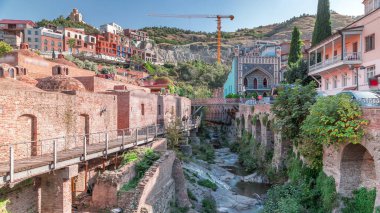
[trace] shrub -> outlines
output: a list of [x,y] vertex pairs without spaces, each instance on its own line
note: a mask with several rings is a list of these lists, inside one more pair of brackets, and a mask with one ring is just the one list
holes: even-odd
[[209,163],[214,163],[215,155],[215,151],[212,145],[207,143],[201,143],[201,145],[193,145],[193,155],[197,158],[201,160],[205,161]]
[[145,174],[146,171],[152,166],[155,161],[159,159],[159,154],[155,152],[151,149],[147,149],[144,154],[143,158],[139,161],[136,163],[135,168],[136,176],[130,181],[126,184],[124,184],[120,191],[128,191],[131,189],[136,188],[140,180]]
[[138,160],[138,153],[134,151],[130,151],[132,152],[128,152],[123,155],[123,160],[122,158],[121,166],[122,166],[135,161]]
[[194,201],[197,201],[197,199],[195,195],[193,194],[191,190],[187,189],[187,193],[189,198]]
[[203,180],[199,180],[198,183],[197,181],[198,185],[208,188],[213,189],[211,190],[216,191],[218,187],[215,183],[208,179],[201,179]]
[[202,209],[201,213],[217,213],[217,208],[216,203],[214,199],[210,197],[209,197],[202,199],[202,205],[203,209]]
[[0,42],[0,57],[1,57],[6,54],[12,51],[13,51],[13,49],[8,43],[1,41]]
[[307,136],[312,136],[315,143],[327,145],[346,143],[359,143],[364,135],[364,128],[368,123],[368,121],[361,118],[362,114],[361,108],[356,102],[352,101],[348,95],[340,95],[336,96],[320,97],[315,104],[311,107],[310,112],[303,124],[301,128],[303,133]]
[[337,203],[337,195],[335,181],[333,177],[328,177],[322,170],[316,180],[316,187],[320,194],[321,198],[321,207],[324,213],[325,212],[330,212],[336,207]]
[[360,213],[372,213],[374,209],[375,200],[376,196],[376,189],[368,190],[365,188],[360,188],[360,189],[353,191],[353,197],[351,198],[345,198],[344,200],[345,208],[341,210],[344,213],[353,213],[351,212]]

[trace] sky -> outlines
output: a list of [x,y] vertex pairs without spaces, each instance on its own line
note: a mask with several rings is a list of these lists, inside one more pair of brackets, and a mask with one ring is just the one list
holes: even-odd
[[[84,17],[84,21],[96,27],[106,23],[114,22],[125,28],[137,29],[152,26],[162,26],[175,27],[197,31],[202,31],[211,32],[216,31],[216,23],[211,19],[189,19],[150,17],[149,14],[208,14],[235,15],[235,21],[223,20],[223,31],[234,31],[240,28],[251,28],[259,26],[281,22],[304,13],[311,14],[316,14],[318,0],[0,0],[0,19],[27,19],[35,21],[43,19],[52,19],[61,15],[68,16],[73,8],[78,8]],[[364,14],[364,8],[362,4],[362,0],[330,0],[331,9],[341,14],[357,16]]]

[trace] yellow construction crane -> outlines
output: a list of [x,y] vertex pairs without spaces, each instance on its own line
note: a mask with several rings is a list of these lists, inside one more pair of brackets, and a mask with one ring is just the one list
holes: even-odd
[[221,43],[222,31],[221,33],[222,26],[221,19],[227,18],[231,20],[231,21],[234,20],[234,16],[232,15],[180,15],[160,14],[150,14],[149,16],[161,17],[170,18],[185,18],[189,19],[196,18],[205,18],[216,19],[217,23],[217,59],[218,63],[221,63]]

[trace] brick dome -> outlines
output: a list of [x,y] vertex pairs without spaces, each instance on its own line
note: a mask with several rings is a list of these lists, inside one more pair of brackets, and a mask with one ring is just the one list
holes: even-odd
[[83,84],[79,81],[73,78],[63,75],[55,75],[39,80],[39,81],[36,86],[41,89],[43,90],[50,91],[85,91],[85,88]]

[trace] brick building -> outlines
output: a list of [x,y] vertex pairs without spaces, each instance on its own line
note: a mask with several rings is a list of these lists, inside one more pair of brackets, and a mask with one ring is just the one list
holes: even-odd
[[131,40],[140,41],[146,41],[148,38],[149,40],[148,33],[143,31],[130,29],[124,29],[124,35],[131,39]]
[[24,30],[25,38],[25,42],[29,44],[29,48],[39,50],[45,52],[49,52],[53,51],[62,52],[64,47],[63,46],[63,35],[60,33],[52,31],[54,30],[40,27],[42,28],[29,28]]
[[96,41],[97,39],[96,46],[96,54],[105,55],[115,57],[117,56],[117,47],[121,42],[120,37],[119,35],[107,32],[105,33],[96,35]]
[[0,20],[0,41],[3,41],[7,43],[16,49],[19,49],[22,42],[24,42],[24,33],[25,29],[32,28],[36,26],[35,23],[29,20],[17,20],[4,19]]
[[[90,35],[86,35],[84,29],[78,28],[66,28],[63,30],[64,40],[64,51],[67,51],[75,54],[79,54],[80,52],[95,53],[96,53],[96,48],[97,40],[95,36]],[[75,42],[72,48],[69,43],[70,40],[74,40]]]

